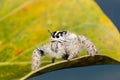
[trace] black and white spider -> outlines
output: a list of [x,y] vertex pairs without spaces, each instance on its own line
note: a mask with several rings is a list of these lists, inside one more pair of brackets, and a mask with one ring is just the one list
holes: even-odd
[[62,58],[68,60],[68,61],[78,56],[82,50],[83,48],[87,50],[87,53],[91,56],[93,56],[98,53],[98,52],[94,44],[84,36],[82,35],[77,35],[73,33],[65,31],[59,31],[51,32],[49,31],[51,35],[50,42],[51,43],[49,43],[37,48],[33,51],[32,60],[32,69],[33,71],[38,69],[41,62],[41,57],[44,56],[50,56],[52,59],[52,63],[56,62],[55,61],[55,58]]

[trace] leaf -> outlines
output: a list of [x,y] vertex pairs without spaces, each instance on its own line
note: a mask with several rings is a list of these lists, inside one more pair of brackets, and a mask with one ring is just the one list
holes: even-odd
[[[0,63],[0,79],[3,80],[10,79],[11,80],[15,79],[13,80],[18,80],[19,79],[18,76],[21,77],[25,75],[31,70],[29,66],[30,66],[30,63],[28,62],[14,62],[8,63],[10,62],[3,62],[5,63]],[[27,69],[26,70],[26,68],[27,68]]]
[[[66,0],[62,0],[58,1],[54,0],[18,0],[20,1],[12,0],[0,0],[0,80],[8,80],[19,79],[27,74],[31,71],[31,56],[34,49],[38,46],[47,42],[49,42],[48,39],[50,36],[48,32],[47,33],[48,29],[51,29],[52,31],[57,30],[67,30],[75,33],[81,35],[81,34],[86,36],[87,37],[96,45],[99,52],[101,54],[108,56],[117,60],[120,60],[120,55],[119,51],[120,47],[120,35],[119,33],[112,22],[107,18],[94,1],[95,0],[71,0],[73,1]],[[43,62],[40,67],[51,64],[50,63],[50,59],[46,57],[44,59],[43,57]],[[83,51],[80,56],[84,55],[87,53]]]
[[76,58],[68,62],[67,60],[62,61],[48,65],[40,68],[36,71],[34,71],[30,73],[24,77],[19,80],[25,80],[30,78],[33,77],[40,75],[43,75],[41,74],[56,70],[61,69],[69,68],[76,67],[80,67],[93,65],[97,65],[112,64],[120,64],[120,62],[112,58],[102,55],[97,55],[93,57],[89,56],[87,56]]

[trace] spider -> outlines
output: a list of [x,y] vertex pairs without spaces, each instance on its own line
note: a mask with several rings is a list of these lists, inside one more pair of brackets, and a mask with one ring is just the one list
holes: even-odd
[[49,31],[50,35],[51,33],[50,43],[44,45],[37,48],[33,51],[32,60],[32,71],[37,70],[39,68],[41,61],[42,56],[50,56],[52,59],[52,63],[54,63],[56,58],[62,58],[69,61],[74,58],[79,56],[79,55],[82,50],[82,49],[86,49],[87,53],[91,56],[95,56],[93,55],[98,54],[98,51],[93,43],[84,36],[82,35],[77,35],[73,33],[66,31],[55,31],[53,32]]

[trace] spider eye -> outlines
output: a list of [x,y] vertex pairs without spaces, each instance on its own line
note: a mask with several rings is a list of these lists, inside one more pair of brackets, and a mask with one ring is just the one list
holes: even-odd
[[56,36],[52,35],[53,38],[56,38],[54,37]]
[[56,36],[55,37],[56,32],[56,31],[52,33],[52,37],[55,38]]
[[56,38],[59,38],[59,36],[56,36]]

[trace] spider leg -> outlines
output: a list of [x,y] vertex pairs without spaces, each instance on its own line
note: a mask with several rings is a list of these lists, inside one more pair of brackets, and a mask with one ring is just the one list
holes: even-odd
[[44,45],[42,46],[37,48],[33,51],[32,60],[32,71],[37,70],[39,67],[41,63],[41,59],[43,55],[46,56],[48,55],[51,56],[50,52],[51,53],[50,45]]
[[52,63],[56,62],[55,61],[55,57],[52,57]]
[[81,44],[83,47],[84,48],[85,48],[90,56],[95,56],[93,55],[98,54],[98,52],[95,45],[89,40],[84,36],[79,36],[79,40]]
[[36,68],[37,70],[39,66],[41,61],[41,57],[44,55],[44,51],[37,48],[33,51],[32,60],[32,71],[36,70]]
[[75,53],[71,53],[68,57],[67,60],[69,61],[74,58],[78,56],[79,52],[73,52]]
[[65,54],[65,56],[64,54],[62,58],[65,60],[67,60],[69,56],[69,54]]

